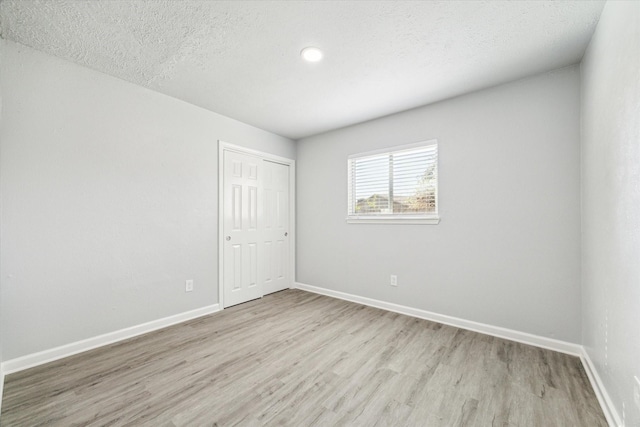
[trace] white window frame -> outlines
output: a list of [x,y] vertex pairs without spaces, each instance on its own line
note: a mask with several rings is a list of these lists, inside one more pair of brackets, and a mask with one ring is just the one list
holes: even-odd
[[374,224],[427,224],[434,225],[439,223],[440,219],[439,212],[440,210],[438,197],[439,193],[439,151],[436,160],[436,170],[437,176],[435,188],[436,209],[435,213],[411,215],[394,214],[366,215],[357,215],[351,214],[352,207],[348,205],[352,203],[355,183],[353,180],[351,164],[352,160],[360,158],[383,154],[392,153],[411,149],[436,145],[436,150],[438,144],[437,140],[433,139],[410,144],[390,147],[382,149],[349,155],[347,163],[348,173],[348,181],[347,216],[346,223]]

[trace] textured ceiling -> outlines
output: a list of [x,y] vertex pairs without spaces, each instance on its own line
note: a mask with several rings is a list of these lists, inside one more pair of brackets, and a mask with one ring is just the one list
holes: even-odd
[[[579,62],[593,32],[603,6],[604,1],[406,1],[241,1],[83,0],[1,0],[0,5],[0,25],[2,37],[152,89],[267,130],[295,139],[397,112],[511,80]],[[307,45],[321,47],[326,57],[321,63],[303,63],[298,52]]]

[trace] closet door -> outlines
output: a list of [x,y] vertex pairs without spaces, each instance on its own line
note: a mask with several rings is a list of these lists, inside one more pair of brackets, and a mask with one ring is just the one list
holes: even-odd
[[223,305],[227,307],[258,298],[263,296],[264,270],[263,249],[264,243],[263,222],[263,190],[262,186],[263,160],[257,157],[232,151],[224,151],[223,198],[223,242]]
[[289,182],[290,178],[288,165],[264,160],[263,167],[264,195],[264,293],[266,294],[290,288],[291,283],[289,262],[290,258],[289,231],[289,215],[290,207]]

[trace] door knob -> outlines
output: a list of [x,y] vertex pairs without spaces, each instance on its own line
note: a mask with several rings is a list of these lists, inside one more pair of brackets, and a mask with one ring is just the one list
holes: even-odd
[[231,240],[231,236],[226,236],[226,240],[229,241]]
[[285,232],[284,235],[285,237],[288,236],[288,232]]

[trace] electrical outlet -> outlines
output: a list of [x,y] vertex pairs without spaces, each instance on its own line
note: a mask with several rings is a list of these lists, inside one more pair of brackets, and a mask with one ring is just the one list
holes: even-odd
[[395,275],[391,275],[390,278],[390,286],[398,287],[397,276]]
[[634,401],[639,411],[640,409],[640,379],[636,376],[634,376],[634,391],[633,395],[634,397]]
[[186,280],[185,288],[185,292],[192,292],[193,290],[193,280]]

